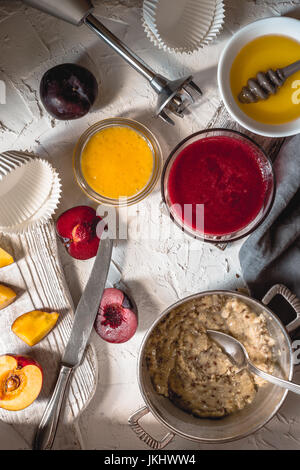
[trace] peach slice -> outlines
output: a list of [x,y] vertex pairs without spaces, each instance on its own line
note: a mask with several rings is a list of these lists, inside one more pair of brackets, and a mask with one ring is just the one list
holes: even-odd
[[0,408],[13,411],[19,411],[29,406],[38,396],[41,390],[43,381],[43,374],[41,366],[36,361],[30,357],[10,354],[0,356]]
[[41,311],[36,310],[24,314],[18,317],[14,322],[12,326],[12,331],[23,341],[30,346],[33,346],[43,339],[54,327],[59,317],[59,313],[55,312],[49,313]]
[[0,246],[0,268],[3,267],[7,266],[13,263],[14,263],[14,258],[2,248]]
[[15,299],[16,297],[16,293],[11,288],[0,284],[0,310],[6,307],[12,303]]

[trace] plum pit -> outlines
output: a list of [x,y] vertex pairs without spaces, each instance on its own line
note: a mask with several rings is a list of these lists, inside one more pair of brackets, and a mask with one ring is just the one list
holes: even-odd
[[119,305],[114,304],[106,307],[103,314],[104,319],[101,324],[105,326],[108,325],[112,328],[117,328],[121,325],[123,320],[122,309]]
[[85,223],[81,223],[83,224],[78,224],[73,228],[72,233],[72,238],[74,242],[81,242],[85,240],[89,240],[91,237],[91,231],[92,229],[91,224]]

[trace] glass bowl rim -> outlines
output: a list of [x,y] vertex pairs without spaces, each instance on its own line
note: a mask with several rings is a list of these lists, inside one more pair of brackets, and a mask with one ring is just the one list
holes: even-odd
[[[215,128],[203,129],[192,134],[181,140],[170,153],[164,164],[161,177],[161,194],[163,203],[167,209],[170,218],[179,228],[182,231],[191,237],[198,240],[216,245],[223,243],[230,243],[241,239],[253,233],[264,221],[270,212],[274,202],[276,191],[276,178],[272,161],[263,148],[251,137],[237,130],[228,128],[214,127]],[[268,203],[268,206],[265,212],[259,220],[248,230],[244,233],[238,234],[239,231],[247,228],[247,226],[233,233],[237,233],[237,235],[230,238],[226,238],[232,234],[216,235],[217,239],[210,239],[206,238],[206,234],[197,234],[191,227],[190,231],[182,224],[177,221],[171,212],[167,200],[165,192],[165,182],[167,169],[177,151],[189,141],[200,135],[212,133],[213,132],[220,132],[236,134],[237,135],[248,141],[257,148],[264,157],[269,165],[271,172],[270,172],[272,183],[272,194]]]
[[[162,168],[162,151],[159,143],[156,137],[147,126],[133,119],[120,117],[102,119],[96,122],[87,128],[79,137],[75,145],[73,153],[73,171],[76,182],[82,191],[91,199],[100,204],[116,207],[126,207],[140,202],[148,196],[154,189],[160,176]],[[144,187],[137,193],[131,196],[118,199],[105,197],[93,190],[84,178],[81,167],[81,158],[83,149],[91,137],[103,129],[116,126],[128,127],[142,136],[149,146],[153,159],[153,169],[148,181]]]

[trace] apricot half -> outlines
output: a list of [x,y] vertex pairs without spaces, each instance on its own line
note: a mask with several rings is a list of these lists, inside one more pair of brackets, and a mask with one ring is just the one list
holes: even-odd
[[12,303],[15,299],[16,297],[16,293],[11,288],[0,284],[0,310],[6,307]]
[[49,313],[45,312],[36,310],[24,314],[18,317],[14,322],[12,326],[12,331],[23,341],[30,346],[33,346],[39,342],[52,330],[56,323],[60,314],[56,312]]
[[0,408],[13,411],[18,411],[23,409],[30,405],[38,396],[41,390],[43,381],[43,374],[41,366],[33,359],[27,356],[15,355],[11,354],[8,354],[0,356]]
[[7,266],[13,263],[14,263],[14,258],[2,248],[0,246],[0,268],[3,267]]

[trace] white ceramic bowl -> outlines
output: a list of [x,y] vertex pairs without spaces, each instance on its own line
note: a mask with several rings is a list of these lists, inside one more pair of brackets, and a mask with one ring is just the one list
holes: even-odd
[[218,70],[218,80],[219,90],[224,103],[228,111],[237,122],[245,128],[253,132],[264,136],[275,137],[282,137],[294,135],[300,132],[300,118],[294,120],[283,124],[274,125],[261,123],[246,115],[239,107],[232,94],[230,84],[230,73],[233,62],[239,51],[248,43],[258,37],[271,34],[278,34],[289,37],[300,42],[300,21],[294,18],[282,17],[272,17],[259,20],[249,24],[237,32],[229,41],[222,52],[219,63]]

